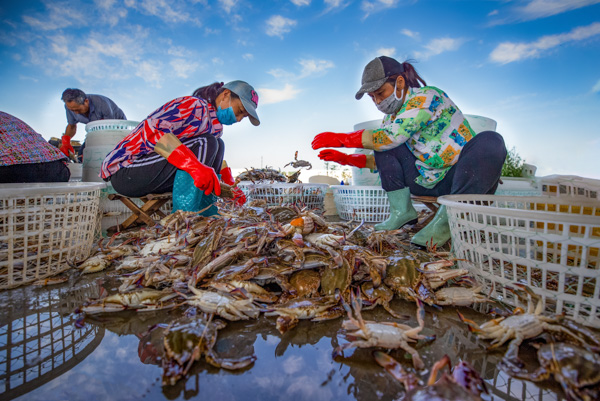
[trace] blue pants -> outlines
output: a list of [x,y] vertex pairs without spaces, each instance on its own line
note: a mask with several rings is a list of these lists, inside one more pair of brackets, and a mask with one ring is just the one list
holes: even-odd
[[502,136],[492,131],[484,131],[472,138],[463,148],[456,164],[452,166],[443,179],[435,187],[428,189],[414,182],[419,175],[415,163],[417,159],[405,144],[383,152],[374,152],[375,160],[381,179],[383,189],[388,192],[409,187],[411,194],[419,196],[439,196],[451,194],[493,194],[497,187],[502,167],[508,154]]

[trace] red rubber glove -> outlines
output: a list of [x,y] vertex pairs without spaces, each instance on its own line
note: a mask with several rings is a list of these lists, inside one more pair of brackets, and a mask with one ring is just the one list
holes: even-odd
[[326,147],[336,147],[359,148],[363,148],[362,139],[363,130],[360,130],[349,133],[342,133],[324,132],[316,135],[312,143],[312,148],[315,149]]
[[59,149],[68,157],[70,157],[71,152],[73,154],[75,153],[74,149],[71,144],[71,137],[67,135],[63,135],[61,139],[62,139],[62,144],[60,148]]
[[234,201],[235,205],[240,206],[241,206],[246,203],[246,198],[244,193],[240,188],[236,187],[232,187],[232,191],[234,195]]
[[234,185],[235,182],[233,178],[231,169],[228,167],[224,167],[226,168],[221,169],[220,174],[221,174],[221,178],[223,182],[229,185]]
[[324,149],[319,154],[319,158],[326,161],[338,163],[342,165],[348,165],[360,168],[366,168],[367,157],[363,154],[346,154],[335,150],[329,149]]
[[206,196],[214,192],[218,197],[221,193],[221,189],[217,175],[213,169],[204,165],[199,161],[194,153],[188,148],[185,145],[181,144],[171,152],[167,159],[167,161],[178,168],[187,172],[191,175],[194,181],[194,185],[198,188],[203,191]]

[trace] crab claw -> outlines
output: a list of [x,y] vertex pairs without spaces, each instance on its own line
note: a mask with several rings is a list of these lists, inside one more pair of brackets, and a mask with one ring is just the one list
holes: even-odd
[[303,238],[301,233],[295,233],[292,238],[293,243],[300,247],[304,247],[305,245]]
[[438,372],[445,366],[447,366],[449,370],[451,367],[451,363],[450,359],[448,355],[444,355],[442,358],[433,365],[427,384],[429,386],[435,384]]
[[457,313],[461,321],[467,324],[470,332],[479,333],[483,333],[483,332],[477,324],[473,321],[464,317],[458,310]]

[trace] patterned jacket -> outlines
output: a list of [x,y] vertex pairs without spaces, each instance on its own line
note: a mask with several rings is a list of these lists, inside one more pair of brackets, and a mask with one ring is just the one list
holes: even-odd
[[44,163],[62,160],[67,163],[68,158],[57,148],[46,141],[42,136],[21,120],[9,114],[0,111],[0,166],[8,166],[22,164]]
[[105,180],[121,168],[129,166],[139,157],[153,152],[156,144],[164,134],[171,133],[178,137],[182,141],[187,138],[191,138],[206,134],[211,134],[217,137],[222,136],[222,126],[216,116],[216,111],[213,106],[208,103],[203,99],[191,96],[185,96],[173,100],[160,107],[134,128],[131,133],[118,143],[114,150],[109,153],[104,160],[101,167],[101,177]]
[[424,187],[431,188],[444,178],[447,172],[457,161],[463,147],[475,134],[465,117],[455,104],[449,98],[446,93],[437,88],[429,86],[418,88],[410,88],[403,105],[396,115],[386,115],[383,120],[380,129],[374,130],[373,135],[374,151],[384,151],[405,144],[417,158],[416,167],[420,174],[415,181]]

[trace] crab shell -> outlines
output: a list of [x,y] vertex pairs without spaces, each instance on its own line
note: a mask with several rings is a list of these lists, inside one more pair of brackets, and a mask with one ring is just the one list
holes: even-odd
[[565,385],[578,388],[586,386],[598,385],[600,382],[600,357],[596,354],[576,345],[564,343],[557,343],[555,344],[546,344],[541,346],[537,353],[538,359],[542,367],[554,374],[558,381]]

